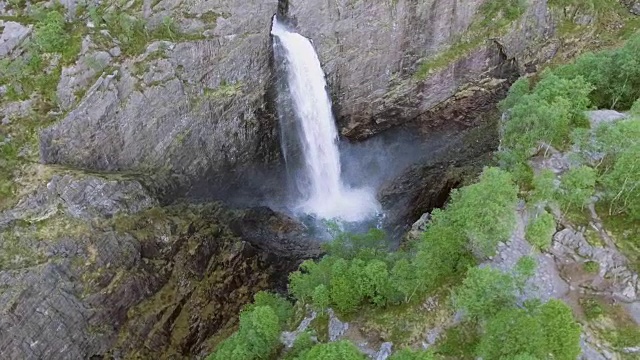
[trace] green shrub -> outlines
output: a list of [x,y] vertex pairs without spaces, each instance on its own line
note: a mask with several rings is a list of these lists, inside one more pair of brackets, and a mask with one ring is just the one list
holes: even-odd
[[544,203],[552,202],[556,195],[556,176],[551,170],[545,169],[533,177],[533,189],[530,195],[530,201],[534,203]]
[[512,357],[522,354],[528,354],[541,359],[546,358],[545,344],[546,342],[544,331],[539,320],[526,310],[517,308],[508,308],[500,311],[495,316],[488,320],[485,330],[477,349],[478,356],[480,356],[484,359],[500,359]]
[[626,110],[640,97],[640,35],[636,35],[626,42],[624,47],[619,49],[586,54],[578,58],[575,63],[556,69],[556,73],[566,79],[572,79],[581,75],[586,81],[594,86],[596,91],[591,92],[590,97],[593,104],[599,108],[606,108]]
[[39,21],[35,24],[35,30],[34,37],[36,45],[44,52],[55,53],[62,53],[68,44],[70,37],[65,27],[65,22],[64,15],[58,11],[54,10],[46,13],[43,19]]
[[513,150],[519,163],[533,155],[539,144],[543,142],[562,149],[568,145],[572,128],[589,126],[583,111],[589,107],[589,100],[588,96],[593,88],[580,76],[568,80],[560,77],[551,72],[546,72],[541,80],[530,93],[525,93],[526,84],[515,82],[513,90],[503,103],[503,107],[508,111],[508,117],[503,126],[502,144],[505,150]]
[[462,284],[454,293],[453,299],[456,309],[463,311],[465,315],[473,319],[487,319],[499,312],[500,310],[514,305],[516,298],[515,294],[516,288],[514,280],[510,275],[489,267],[476,267],[469,270]]
[[246,311],[250,311],[256,307],[267,306],[271,308],[277,316],[279,320],[280,327],[284,327],[293,314],[293,308],[290,302],[278,295],[270,293],[264,291],[260,291],[254,295],[254,303],[248,306],[247,307]]
[[528,242],[533,245],[542,250],[548,249],[551,244],[553,235],[556,231],[556,224],[553,216],[545,211],[544,211],[530,221],[526,228],[525,237]]
[[451,201],[446,210],[447,215],[454,227],[466,236],[474,253],[482,257],[494,255],[497,243],[508,240],[515,225],[516,217],[515,210],[517,202],[518,188],[514,185],[510,174],[497,168],[486,168],[481,175],[477,183],[451,192]]
[[630,147],[619,156],[616,160],[612,170],[604,174],[600,182],[605,186],[607,197],[611,204],[611,209],[617,212],[622,212],[631,218],[636,220],[640,219],[640,143]]
[[434,356],[432,352],[428,351],[413,350],[405,348],[393,354],[389,358],[389,360],[435,360]]
[[630,114],[634,116],[640,116],[640,98],[638,98],[634,103],[632,106],[630,110]]
[[316,345],[307,352],[300,356],[297,360],[317,360],[321,359],[344,360],[365,360],[366,358],[351,342],[344,340],[335,342],[325,343]]
[[539,317],[544,331],[546,344],[545,349],[547,354],[552,354],[553,359],[564,360],[575,360],[581,352],[579,343],[581,332],[581,328],[574,318],[571,310],[563,301],[553,299],[541,306]]
[[599,272],[600,268],[600,266],[598,262],[592,261],[588,261],[583,264],[583,266],[584,270],[588,273],[595,274]]
[[241,359],[246,360],[267,358],[274,353],[279,345],[279,338],[281,330],[278,317],[273,309],[268,306],[257,306],[240,314],[240,323],[238,331],[217,346],[215,350],[208,358],[208,360],[220,360]]
[[[294,343],[291,349],[285,354],[285,359],[290,360],[296,359],[302,356],[312,348],[316,343],[313,338],[311,332],[306,331],[300,334],[299,334]],[[227,360],[232,360],[231,358]]]
[[582,209],[589,204],[595,191],[596,175],[595,170],[587,166],[579,166],[581,167],[573,168],[562,175],[560,188],[558,194],[558,200],[561,206],[566,210],[577,210]]
[[326,285],[320,283],[315,289],[312,295],[312,302],[315,310],[323,314],[328,308],[330,304],[330,296],[329,291]]

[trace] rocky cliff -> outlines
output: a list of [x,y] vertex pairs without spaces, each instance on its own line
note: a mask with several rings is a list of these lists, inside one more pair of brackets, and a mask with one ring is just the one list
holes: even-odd
[[[488,162],[498,136],[489,115],[511,82],[520,74],[537,71],[551,60],[568,58],[585,49],[606,46],[622,38],[636,19],[615,0],[606,11],[578,6],[558,7],[541,0],[529,0],[507,13],[498,9],[502,1],[399,0],[311,2],[295,1],[221,1],[145,0],[115,4],[103,1],[32,2],[0,0],[0,120],[0,279],[0,350],[10,358],[149,358],[154,357],[191,358],[203,355],[234,325],[236,313],[258,289],[277,287],[302,258],[319,255],[319,249],[305,241],[304,228],[293,220],[267,209],[231,210],[222,204],[166,204],[178,198],[262,200],[278,195],[281,159],[273,90],[272,56],[269,29],[273,14],[284,16],[315,43],[327,74],[342,134],[350,140],[364,140],[395,127],[404,127],[426,139],[439,139],[439,145],[424,163],[417,164],[387,184],[381,194],[396,224],[410,223],[422,213],[443,204],[449,191]],[[633,13],[638,1],[622,1]],[[480,137],[473,127],[485,123]]]

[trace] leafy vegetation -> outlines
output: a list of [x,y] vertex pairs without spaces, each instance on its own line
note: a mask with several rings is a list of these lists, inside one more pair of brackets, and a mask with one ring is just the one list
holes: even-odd
[[275,353],[280,346],[279,339],[281,331],[291,315],[291,305],[285,300],[271,294],[260,292],[254,297],[254,303],[246,308],[240,315],[240,322],[238,331],[218,345],[215,351],[208,358],[209,360],[252,359],[264,359]]
[[544,211],[531,220],[526,229],[525,236],[527,241],[538,248],[538,249],[545,250],[551,245],[552,237],[556,230],[556,225],[555,220],[552,215]]

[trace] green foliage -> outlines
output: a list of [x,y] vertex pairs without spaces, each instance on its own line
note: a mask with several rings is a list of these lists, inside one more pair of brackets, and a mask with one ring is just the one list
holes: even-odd
[[595,274],[599,272],[600,268],[600,266],[598,262],[592,261],[588,261],[583,264],[583,265],[584,270],[588,273],[590,273]]
[[489,267],[476,267],[469,270],[461,286],[455,291],[453,299],[456,309],[463,311],[465,315],[473,319],[487,319],[499,312],[503,308],[511,306],[515,303],[516,295],[516,288],[514,280],[510,275]]
[[343,232],[334,228],[333,240],[323,245],[324,250],[330,255],[349,260],[354,258],[367,259],[371,259],[384,257],[388,252],[387,238],[385,232],[379,229],[373,228],[366,233],[362,234]]
[[330,296],[328,288],[325,284],[319,284],[314,290],[312,297],[312,302],[316,311],[323,313],[327,310],[330,304]]
[[254,308],[264,306],[270,307],[274,312],[278,318],[280,327],[284,327],[287,322],[291,317],[293,313],[293,308],[290,302],[278,295],[270,293],[264,291],[260,291],[254,295],[254,302],[247,307],[246,311],[252,311]]
[[574,168],[562,175],[560,188],[557,197],[560,204],[566,210],[578,210],[583,208],[590,202],[595,190],[596,178],[596,174],[594,170],[587,166],[579,166],[581,167]]
[[581,76],[598,90],[590,93],[590,98],[593,104],[599,108],[608,108],[625,110],[630,108],[634,102],[640,97],[640,35],[635,35],[620,49],[586,54],[578,58],[575,63],[557,69],[556,73],[566,79],[571,79]]
[[475,323],[470,321],[464,321],[456,325],[447,329],[444,334],[444,338],[442,342],[438,344],[435,350],[438,355],[442,355],[449,359],[467,359],[472,360],[476,359],[474,352],[480,340],[480,334]]
[[516,158],[509,163],[522,163],[535,152],[540,143],[544,142],[559,148],[563,148],[567,145],[572,128],[579,126],[588,126],[583,113],[589,106],[589,100],[588,96],[593,87],[581,77],[566,79],[562,78],[551,72],[545,72],[541,80],[529,94],[526,89],[527,83],[525,79],[515,83],[507,98],[502,104],[503,108],[508,111],[508,118],[503,127],[502,145],[505,149],[515,152],[511,156]]
[[435,360],[433,353],[428,351],[413,350],[406,348],[392,354],[389,358],[389,360]]
[[486,168],[481,175],[478,183],[451,192],[451,201],[447,208],[447,216],[454,227],[468,238],[472,249],[478,256],[490,256],[494,254],[497,244],[508,239],[515,225],[515,210],[517,199],[518,188],[514,185],[510,174],[497,168]]
[[553,359],[564,360],[575,360],[581,352],[579,342],[581,331],[579,324],[574,319],[571,309],[564,303],[558,300],[552,299],[543,305],[540,310],[539,318],[545,333],[546,354],[553,354]]
[[43,52],[56,53],[62,53],[70,37],[66,30],[64,15],[58,11],[54,10],[48,12],[41,21],[38,21],[35,25],[35,43]]
[[620,120],[613,123],[606,123],[599,126],[595,129],[595,141],[590,141],[585,149],[594,152],[600,152],[606,154],[610,161],[605,161],[605,167],[611,166],[610,162],[614,161],[623,153],[633,146],[640,143],[640,119],[634,118],[635,119]]
[[633,219],[640,220],[640,143],[630,147],[619,156],[616,160],[612,170],[603,175],[601,182],[605,187],[608,200],[610,201],[612,210],[614,209],[618,212],[622,212]]
[[251,309],[240,314],[240,323],[238,331],[230,337],[218,345],[214,352],[208,358],[208,360],[251,359],[266,359],[275,351],[279,344],[279,338],[281,329],[279,325],[279,320],[274,310],[268,306],[256,306]]
[[544,250],[548,249],[551,244],[553,235],[556,231],[556,224],[553,216],[545,211],[543,211],[530,221],[526,228],[525,237],[527,241],[539,249]]
[[537,267],[537,263],[536,259],[531,256],[524,256],[517,260],[515,270],[515,274],[514,278],[518,287],[522,288],[525,285],[526,281],[534,275]]
[[350,342],[345,340],[335,342],[325,343],[316,345],[307,352],[298,357],[297,360],[318,360],[322,359],[343,360],[363,360],[367,358]]
[[636,116],[640,116],[640,98],[638,98],[634,103],[631,108],[630,110],[630,114]]
[[553,171],[545,169],[540,172],[533,177],[533,190],[531,193],[530,200],[534,203],[540,202],[544,203],[552,201],[556,195],[556,183],[555,185],[556,176]]
[[481,339],[477,349],[478,355],[485,359],[498,359],[507,358],[522,354],[529,354],[535,357],[542,358],[546,358],[545,347],[545,338],[544,331],[539,321],[526,310],[517,308],[508,308],[502,310],[487,322],[484,334]]
[[293,344],[292,348],[286,353],[285,359],[289,360],[298,358],[310,350],[316,343],[313,338],[311,332],[306,331],[298,335],[298,336]]
[[522,309],[513,307],[500,310],[496,315],[487,321],[484,332],[477,349],[478,355],[486,359],[500,359],[525,358],[543,359],[550,358],[562,360],[575,360],[580,353],[579,345],[581,330],[579,325],[574,319],[570,308],[560,300],[551,300],[543,305],[536,304],[530,305]]

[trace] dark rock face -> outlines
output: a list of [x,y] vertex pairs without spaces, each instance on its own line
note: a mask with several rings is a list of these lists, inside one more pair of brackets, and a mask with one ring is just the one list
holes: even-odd
[[0,348],[5,357],[13,359],[80,359],[100,356],[152,358],[159,355],[185,357],[209,352],[218,334],[231,330],[240,307],[249,302],[256,291],[284,283],[288,273],[294,270],[302,259],[319,256],[319,248],[301,233],[302,228],[291,219],[266,210],[229,211],[216,204],[160,207],[135,180],[110,180],[97,177],[65,175],[54,179],[20,204],[16,209],[0,214]]

